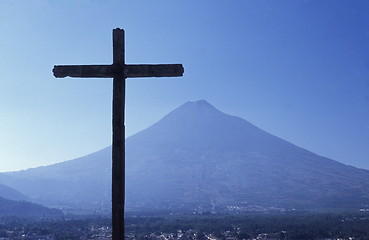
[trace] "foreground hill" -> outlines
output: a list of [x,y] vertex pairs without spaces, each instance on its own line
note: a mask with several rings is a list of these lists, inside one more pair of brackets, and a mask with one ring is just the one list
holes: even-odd
[[2,197],[6,199],[19,201],[24,200],[28,200],[28,197],[21,193],[5,185],[0,183],[0,197]]
[[[369,203],[369,171],[348,166],[305,150],[260,129],[241,118],[224,114],[205,101],[186,103],[166,116],[154,125],[128,138],[126,142],[126,179],[127,185],[126,192],[128,209],[156,209],[160,208],[173,209],[206,209],[213,210],[230,209],[245,210],[253,208],[293,208],[302,209],[325,208],[343,208],[358,209]],[[81,158],[49,166],[17,172],[0,174],[0,182],[12,187],[36,201],[51,205],[80,206],[95,208],[110,207],[111,149],[110,147]]]
[[52,207],[78,208],[97,209],[110,209],[111,175],[111,148],[107,148],[97,152],[77,159],[42,167],[33,168],[26,170],[14,172],[0,173],[0,182],[9,186],[30,197],[32,201]]
[[24,217],[29,217],[36,218],[34,217],[50,218],[59,217],[63,216],[63,214],[60,210],[47,208],[40,205],[24,201],[18,201],[8,200],[1,197],[0,198],[0,217],[7,217],[11,216]]

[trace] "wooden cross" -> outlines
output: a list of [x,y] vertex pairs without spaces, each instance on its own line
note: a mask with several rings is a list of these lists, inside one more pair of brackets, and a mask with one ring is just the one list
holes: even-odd
[[121,240],[125,239],[124,228],[124,210],[125,188],[125,127],[124,123],[125,93],[125,82],[126,78],[155,77],[174,77],[183,76],[184,69],[181,64],[138,65],[125,65],[124,30],[118,28],[113,30],[113,65],[60,65],[54,66],[53,71],[55,77],[60,78],[68,77],[91,78],[113,78],[113,114],[112,119],[113,128],[112,151],[112,240]]

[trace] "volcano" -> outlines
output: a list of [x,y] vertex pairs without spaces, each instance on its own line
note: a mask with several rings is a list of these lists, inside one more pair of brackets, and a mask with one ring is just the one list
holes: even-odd
[[[330,209],[335,208],[358,209],[369,204],[369,171],[345,165],[336,161],[320,156],[268,133],[241,118],[223,113],[207,102],[203,100],[194,102],[188,102],[171,112],[152,126],[126,139],[126,200],[127,210],[150,209],[192,210],[196,209],[225,210],[273,209]],[[94,208],[110,207],[111,171],[111,146],[91,154],[77,159],[47,166],[16,172],[0,174],[0,182],[9,186],[27,196],[34,201],[51,206],[64,205],[62,206]]]

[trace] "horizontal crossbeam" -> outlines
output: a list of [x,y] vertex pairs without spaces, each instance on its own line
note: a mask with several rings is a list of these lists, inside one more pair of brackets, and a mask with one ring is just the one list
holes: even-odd
[[142,64],[140,65],[126,65],[124,71],[127,78],[153,77],[176,77],[183,76],[184,70],[182,64],[168,64],[146,65]]
[[68,77],[91,78],[113,78],[122,74],[124,74],[125,78],[155,77],[172,77],[183,76],[184,69],[182,64],[164,64],[150,65],[143,64],[139,65],[126,65],[122,66],[106,65],[60,65],[54,66],[53,72],[55,77],[60,78]]
[[112,65],[56,65],[58,66],[54,66],[53,71],[55,77],[60,78],[68,77],[89,78],[112,78],[116,75],[121,74],[123,74],[123,68],[121,67],[116,67]]

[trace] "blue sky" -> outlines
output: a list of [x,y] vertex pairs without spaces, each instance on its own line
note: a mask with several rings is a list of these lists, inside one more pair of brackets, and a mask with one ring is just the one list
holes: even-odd
[[126,130],[128,136],[146,128],[186,101],[205,99],[223,112],[241,117],[275,135],[316,153],[356,167],[369,169],[369,1],[319,0],[312,1],[278,0],[162,0],[158,1],[46,0],[1,0],[0,8],[0,171],[19,170],[72,159],[96,151],[111,144],[111,113],[112,79],[54,79],[51,70],[55,64],[112,64],[112,29],[119,27],[126,30],[126,63],[183,63],[186,74],[181,78],[167,78],[127,79]]

